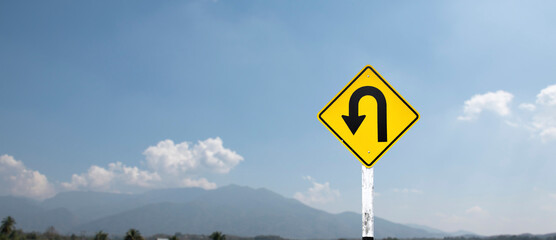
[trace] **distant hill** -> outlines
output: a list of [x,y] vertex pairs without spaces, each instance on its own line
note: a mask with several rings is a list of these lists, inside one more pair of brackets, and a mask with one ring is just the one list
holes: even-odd
[[89,191],[85,192],[75,191],[60,193],[53,197],[44,201],[41,206],[47,209],[66,208],[76,215],[80,222],[84,223],[117,213],[141,207],[150,204],[164,202],[187,202],[197,197],[202,194],[206,193],[206,190],[199,188],[180,188],[176,189],[153,190],[140,194],[123,194],[113,193],[93,192]]
[[[182,232],[196,234],[206,234],[216,230],[222,231],[229,234],[241,236],[272,235],[278,235],[289,238],[356,238],[360,236],[361,228],[361,215],[353,213],[332,214],[309,207],[296,200],[283,197],[266,189],[254,189],[232,185],[207,192],[190,201],[184,202],[166,202],[149,204],[145,206],[102,218],[76,227],[75,231],[84,230],[90,232],[101,230],[110,233],[120,233],[132,227],[136,227],[146,234]],[[380,218],[376,218],[376,237],[380,238],[389,236],[402,238],[417,237],[431,237],[432,235],[425,231],[390,222]]]
[[[221,231],[227,234],[240,236],[277,235],[284,237],[305,239],[312,238],[326,239],[349,238],[361,238],[361,215],[350,212],[332,214],[309,207],[294,199],[287,198],[263,188],[255,189],[234,185],[230,185],[213,190],[205,190],[198,188],[190,188],[155,190],[140,194],[125,194],[90,192],[64,192],[42,202],[38,202],[10,197],[0,197],[0,216],[13,215],[17,222],[17,227],[29,231],[44,231],[48,226],[52,225],[61,232],[80,233],[84,231],[91,233],[101,230],[113,234],[121,235],[130,228],[136,228],[146,235],[161,233],[171,234],[178,232],[193,234],[209,234],[214,231]],[[410,238],[441,237],[442,233],[428,231],[424,229],[391,222],[377,217],[375,221],[375,238],[391,237]]]
[[414,224],[405,224],[405,225],[410,227],[424,230],[430,233],[436,234],[439,237],[447,237],[462,236],[467,236],[465,237],[473,236],[477,237],[481,236],[472,232],[461,230],[453,232],[445,232],[437,229],[422,225]]
[[70,211],[65,208],[42,209],[37,202],[23,198],[4,196],[0,198],[0,217],[11,216],[15,219],[17,224],[16,227],[26,229],[24,230],[42,231],[46,230],[49,226],[55,226],[59,231],[64,232],[70,231],[75,225],[77,218]]

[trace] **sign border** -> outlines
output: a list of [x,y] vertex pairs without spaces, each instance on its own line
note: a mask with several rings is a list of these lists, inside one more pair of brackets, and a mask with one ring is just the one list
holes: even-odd
[[[388,82],[384,80],[380,74],[370,65],[366,65],[360,72],[360,73],[353,78],[336,96],[336,97],[329,102],[324,109],[321,110],[318,115],[319,120],[352,152],[358,159],[364,165],[368,168],[371,168],[382,156],[407,130],[413,126],[416,121],[421,117],[416,110],[408,103],[405,100]],[[385,148],[383,150],[369,165],[363,159],[357,152],[353,150],[351,146],[340,137],[338,133],[331,127],[326,122],[322,117],[322,115],[343,93],[368,69],[370,69],[390,90],[394,92],[397,97],[413,112],[416,116],[410,124]]]

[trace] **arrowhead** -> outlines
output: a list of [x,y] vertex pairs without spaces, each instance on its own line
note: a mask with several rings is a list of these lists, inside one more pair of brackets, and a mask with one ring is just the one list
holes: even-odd
[[349,128],[351,130],[352,134],[355,134],[358,129],[365,118],[366,115],[356,116],[358,115],[353,116],[349,116],[343,115],[342,116],[346,124]]

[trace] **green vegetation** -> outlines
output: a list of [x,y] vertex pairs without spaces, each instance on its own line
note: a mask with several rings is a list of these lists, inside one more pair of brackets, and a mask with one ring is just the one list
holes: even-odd
[[215,231],[217,232],[214,232],[208,237],[212,240],[226,240],[226,236],[221,232]]
[[0,240],[17,239],[17,240],[22,239],[21,236],[21,232],[20,230],[16,230],[15,227],[16,222],[14,218],[10,216],[7,216],[7,217],[3,219],[1,224],[0,227]]
[[96,233],[94,238],[92,239],[95,240],[108,240],[108,234],[103,232],[104,231],[100,231]]
[[140,230],[134,229],[133,228],[129,230],[128,231],[125,236],[124,240],[144,240],[139,231]]
[[12,233],[14,231],[14,227],[16,223],[14,217],[13,219],[10,215],[2,220],[2,223],[0,227],[0,234],[4,235],[8,235]]
[[556,234],[543,235],[539,236],[528,234],[523,234],[521,235],[504,235],[485,237],[474,236],[464,237],[447,237],[443,239],[445,240],[556,240]]
[[[248,237],[228,236],[219,231],[216,231],[209,235],[182,234],[178,232],[173,235],[162,234],[158,234],[144,238],[141,234],[139,230],[132,228],[122,235],[109,238],[109,234],[102,231],[98,231],[92,236],[88,236],[83,233],[78,236],[74,234],[68,235],[59,234],[53,226],[48,227],[43,233],[35,232],[26,232],[16,228],[16,221],[12,216],[7,216],[2,221],[0,227],[0,240],[156,240],[159,238],[166,238],[169,240],[287,240],[279,236],[271,235],[263,235],[252,237]],[[553,234],[539,235],[524,234],[520,235],[502,235],[486,237],[478,236],[447,237],[441,238],[423,238],[401,239],[388,237],[380,240],[556,240],[556,233]],[[338,239],[341,240],[361,240],[359,239]]]
[[216,231],[209,235],[201,235],[176,233],[172,236],[164,234],[158,234],[145,238],[141,234],[139,230],[132,228],[127,231],[124,235],[116,236],[109,238],[109,234],[102,231],[98,231],[92,236],[87,236],[83,233],[79,236],[75,234],[67,235],[59,234],[53,225],[49,227],[42,233],[38,232],[24,232],[20,229],[15,229],[16,222],[14,218],[9,216],[2,220],[2,223],[0,227],[0,240],[156,240],[159,238],[166,238],[170,240],[286,240],[278,236],[265,236],[247,237],[227,236],[220,231]]
[[46,232],[42,234],[43,236],[44,237],[49,240],[61,240],[62,238],[59,233],[58,233],[54,227],[55,226],[51,226],[45,231]]

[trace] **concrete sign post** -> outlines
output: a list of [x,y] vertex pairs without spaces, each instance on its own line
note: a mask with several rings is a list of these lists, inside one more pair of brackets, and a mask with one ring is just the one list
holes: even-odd
[[364,166],[362,166],[362,227],[362,240],[374,240],[374,220],[373,203],[373,199],[374,181],[373,183],[374,175],[374,168],[367,168]]

